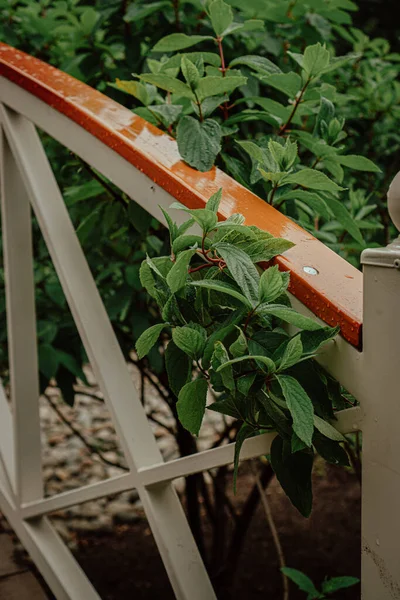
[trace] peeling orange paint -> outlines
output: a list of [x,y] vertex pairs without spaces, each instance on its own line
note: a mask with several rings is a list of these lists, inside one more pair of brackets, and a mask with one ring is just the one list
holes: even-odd
[[[210,196],[222,186],[223,198],[218,216],[223,219],[238,211],[245,216],[247,225],[256,225],[278,237],[285,237],[297,245],[275,260],[281,269],[291,272],[290,291],[315,314],[329,325],[340,325],[343,337],[357,348],[361,345],[362,311],[362,274],[302,228],[215,167],[203,174],[193,169],[180,160],[176,143],[172,138],[116,102],[72,77],[37,59],[0,42],[0,74],[74,121],[124,158],[181,202],[191,208],[202,208]],[[310,267],[316,270],[316,275],[304,272],[304,267]]]

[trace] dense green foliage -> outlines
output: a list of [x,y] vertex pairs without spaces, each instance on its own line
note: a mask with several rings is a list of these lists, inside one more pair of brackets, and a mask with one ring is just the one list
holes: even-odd
[[[214,163],[297,222],[357,266],[362,248],[387,243],[391,234],[385,203],[386,188],[397,167],[400,139],[396,124],[400,116],[399,56],[383,38],[373,39],[351,24],[358,6],[351,0],[195,0],[130,1],[126,0],[0,0],[0,38],[66,71],[111,96],[176,138],[183,160],[204,171]],[[165,319],[175,328],[188,326],[165,317],[153,295],[144,292],[139,275],[141,262],[148,256],[148,267],[168,254],[168,238],[164,227],[82,162],[46,136],[42,137],[86,255],[127,360],[141,333]],[[40,369],[42,390],[54,376],[67,402],[73,402],[75,377],[84,378],[82,366],[87,360],[45,245],[35,224],[34,239]],[[290,343],[279,326],[279,314],[248,325],[256,336],[278,333],[280,346],[252,356],[267,356],[274,364],[272,396],[265,402],[277,412],[257,422],[254,411],[244,420],[255,434],[259,423],[273,425],[282,434],[274,448],[281,459],[293,430],[306,447],[319,438],[308,421],[307,435],[299,436],[286,383],[280,384],[281,353]],[[299,367],[285,366],[297,382],[312,368],[312,384],[324,388],[319,401],[319,391],[304,388],[317,418],[330,418],[340,394],[326,396],[328,381],[310,360]],[[140,365],[149,365],[165,384],[169,366],[164,364],[164,343],[156,343]],[[225,393],[229,374],[240,380],[242,366],[241,360],[207,374],[223,381]],[[0,307],[2,320],[0,356],[2,376],[7,374],[4,292]],[[181,268],[198,259],[192,244],[174,250]],[[290,340],[299,359],[308,335],[307,331]],[[219,349],[233,359],[242,338],[238,339]],[[260,279],[272,277],[286,285],[285,276],[270,268]],[[255,382],[269,367],[257,357]],[[167,285],[182,302],[171,275]],[[312,450],[300,450],[292,456],[309,458]],[[221,250],[212,255],[230,265]],[[198,317],[189,319],[204,329],[205,322]],[[171,399],[178,390],[175,380],[171,380]],[[204,383],[192,383],[204,395]],[[198,419],[188,427],[197,432]],[[243,331],[245,324],[240,318],[236,324]],[[278,412],[283,414],[279,427],[276,421]],[[245,395],[235,387],[241,401]],[[232,312],[232,298],[226,310]],[[289,426],[290,436],[281,429]],[[190,293],[200,295],[194,286]],[[176,310],[170,301],[168,311]]]
[[[198,435],[206,408],[208,386],[214,391],[218,399],[207,408],[237,419],[241,425],[236,438],[235,463],[235,479],[242,444],[246,439],[267,431],[277,431],[279,435],[272,442],[270,461],[282,486],[294,504],[304,516],[310,515],[312,504],[311,474],[313,461],[313,447],[331,463],[349,465],[346,453],[340,445],[345,439],[329,422],[334,419],[334,409],[342,408],[343,400],[337,386],[311,360],[321,346],[337,334],[338,328],[323,327],[292,309],[286,292],[290,277],[289,273],[281,273],[276,265],[263,271],[256,265],[268,261],[290,247],[291,243],[251,226],[246,226],[242,215],[236,214],[218,223],[217,212],[222,195],[221,190],[209,199],[205,209],[190,210],[177,202],[170,207],[186,211],[190,217],[180,227],[165,213],[169,226],[171,249],[170,255],[144,260],[140,270],[141,282],[159,306],[163,322],[146,330],[137,341],[136,348],[140,359],[146,355],[158,341],[163,329],[172,333],[165,351],[165,359],[170,387],[177,396],[177,412],[182,425],[193,434]],[[289,323],[301,331],[291,336],[282,328],[282,323]],[[193,225],[200,226],[201,235],[190,233]]]

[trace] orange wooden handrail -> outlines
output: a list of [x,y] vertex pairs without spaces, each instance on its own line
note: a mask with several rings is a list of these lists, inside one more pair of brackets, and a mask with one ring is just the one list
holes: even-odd
[[[277,237],[284,237],[294,242],[296,246],[275,259],[281,269],[291,272],[290,291],[317,316],[330,325],[340,325],[342,336],[354,346],[361,347],[362,309],[362,273],[332,251],[309,233],[216,167],[205,173],[198,172],[184,163],[180,158],[175,140],[105,95],[57,69],[35,58],[0,42],[0,74],[74,121],[124,158],[181,202],[191,208],[202,208],[212,194],[222,187],[223,195],[219,216],[223,219],[236,212],[243,213],[248,225],[256,225]],[[304,267],[311,267],[317,271],[316,275],[308,274]]]

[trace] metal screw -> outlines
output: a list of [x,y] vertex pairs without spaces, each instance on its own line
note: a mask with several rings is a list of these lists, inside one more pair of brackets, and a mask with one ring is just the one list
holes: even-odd
[[316,275],[319,273],[318,270],[313,267],[309,266],[304,266],[303,269],[304,272],[310,275]]

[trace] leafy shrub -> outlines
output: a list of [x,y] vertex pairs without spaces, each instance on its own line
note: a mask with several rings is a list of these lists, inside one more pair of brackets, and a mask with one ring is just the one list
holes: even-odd
[[[357,6],[352,0],[233,0],[215,3],[198,0],[37,0],[0,0],[0,39],[54,65],[106,93],[176,137],[178,126],[196,128],[203,140],[212,131],[216,134],[211,145],[216,164],[245,186],[267,200],[357,266],[362,248],[388,242],[392,232],[385,201],[386,188],[398,167],[399,137],[398,131],[400,87],[397,81],[399,58],[386,41],[364,32],[351,25]],[[163,320],[155,300],[143,290],[139,276],[140,264],[147,256],[155,262],[169,251],[165,229],[102,177],[46,136],[42,138],[126,360],[132,360],[132,347],[143,331]],[[34,239],[41,390],[55,377],[66,401],[73,402],[76,377],[83,378],[82,367],[87,360],[45,245],[34,222]],[[238,518],[231,541],[225,540],[229,506],[225,496],[226,468],[220,468],[212,479],[217,514],[208,515],[213,523],[213,559],[234,574],[246,530],[257,503],[250,503],[255,487],[248,495],[250,509]],[[315,415],[326,420],[343,402],[337,385],[319,371],[312,361],[305,362],[293,376],[311,398]],[[164,400],[176,418],[176,396],[169,386],[164,361],[165,331],[160,344],[155,344],[146,358],[135,361],[144,377],[150,368],[165,391]],[[202,473],[187,479],[186,496],[190,523],[201,551],[200,503],[209,508]],[[8,371],[6,342],[4,285],[0,297],[1,334],[0,343],[0,370],[5,379]],[[196,451],[196,439],[177,422],[176,438],[181,456]],[[219,86],[229,86],[220,94],[209,93],[208,82],[200,84],[205,87],[201,122],[199,106],[191,97],[198,78]],[[334,70],[321,69],[303,89],[309,77],[302,63],[313,51]],[[315,189],[292,180],[311,168],[330,189]],[[200,39],[195,46],[159,48],[163,38],[171,41],[171,34]],[[162,75],[172,78],[188,97],[164,89],[147,80]],[[322,410],[314,403],[322,385],[324,398],[327,384],[331,400]],[[327,460],[339,461],[327,448],[341,448],[336,441],[317,449]],[[217,443],[229,441],[236,430],[228,427]],[[270,480],[269,465],[263,465],[263,486]],[[188,148],[180,149],[186,161],[193,162]],[[304,368],[312,371],[313,379],[300,378]],[[270,334],[279,321],[264,328]],[[237,374],[239,362],[232,364],[232,372]],[[292,428],[288,411],[282,412]],[[299,450],[307,458],[311,450]],[[233,340],[225,345],[229,354]],[[264,367],[257,364],[258,377]],[[364,158],[381,167],[379,171]],[[310,333],[300,333],[300,341]],[[313,444],[320,435],[314,432]],[[253,322],[248,327],[262,327]]]
[[[323,327],[293,310],[286,294],[290,275],[279,271],[276,265],[262,272],[257,263],[266,262],[290,247],[291,243],[252,226],[246,226],[242,215],[234,214],[225,221],[218,223],[217,213],[222,194],[222,189],[209,199],[205,209],[191,210],[176,202],[170,207],[186,211],[191,217],[179,227],[165,214],[169,226],[171,254],[143,261],[140,271],[141,282],[158,304],[164,322],[152,326],[142,334],[136,344],[139,358],[143,358],[155,345],[163,331],[171,332],[171,338],[165,350],[165,361],[170,387],[178,399],[176,407],[181,424],[194,435],[198,435],[206,408],[208,386],[217,394],[218,400],[207,408],[239,420],[242,424],[237,434],[235,454],[235,479],[237,471],[241,446],[246,439],[267,431],[277,431],[279,435],[272,442],[270,460],[279,481],[293,503],[304,516],[310,515],[312,504],[311,477],[314,447],[332,463],[348,465],[347,455],[340,445],[345,439],[329,422],[334,416],[335,399],[332,395],[329,380],[311,361],[320,347],[338,333],[338,328]],[[300,333],[291,336],[281,327],[284,322],[301,329]],[[201,229],[201,235],[187,233],[195,222]],[[193,377],[193,363],[197,366]]]

